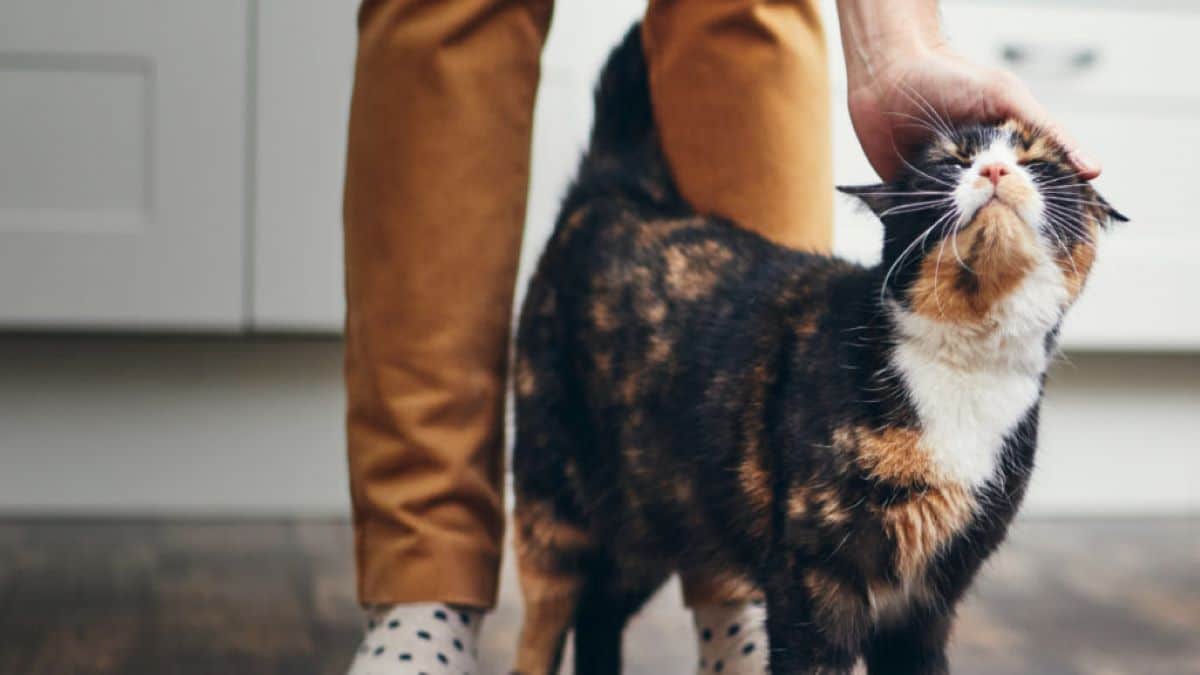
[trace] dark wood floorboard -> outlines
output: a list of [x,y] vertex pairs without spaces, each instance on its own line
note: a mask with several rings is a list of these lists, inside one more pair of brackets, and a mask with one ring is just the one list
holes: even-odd
[[[312,521],[233,522],[0,520],[0,675],[335,674],[342,672],[359,636],[360,615],[354,601],[349,528],[343,523]],[[974,675],[1113,675],[1119,673],[1177,675],[1200,673],[1200,520],[1029,520],[1018,525],[1008,546],[992,561],[961,613],[952,654],[955,673]],[[673,584],[657,597],[631,627],[626,651],[627,673],[663,675],[693,673],[694,647],[689,620]],[[486,623],[482,650],[486,675],[505,673],[518,625],[519,609],[512,568],[507,564],[502,602]]]

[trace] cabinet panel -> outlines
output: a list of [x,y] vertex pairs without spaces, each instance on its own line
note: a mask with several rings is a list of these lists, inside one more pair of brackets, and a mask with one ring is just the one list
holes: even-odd
[[251,282],[252,326],[259,330],[291,330],[333,332],[341,329],[343,310],[341,211],[346,134],[356,38],[356,0],[260,0],[257,25],[256,184],[253,236],[254,263]]
[[130,329],[235,329],[242,323],[246,92],[247,0],[110,0],[100,3],[59,0],[11,0],[0,6],[0,247],[0,326],[23,328]]

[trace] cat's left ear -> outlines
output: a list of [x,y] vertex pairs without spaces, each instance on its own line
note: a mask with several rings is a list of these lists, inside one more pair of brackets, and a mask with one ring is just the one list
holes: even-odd
[[1125,215],[1117,210],[1102,196],[1097,192],[1095,195],[1098,202],[1103,213],[1103,216],[1106,220],[1114,222],[1129,222],[1129,218]]
[[895,187],[884,183],[852,186],[835,186],[838,192],[856,197],[878,217],[888,209],[896,205],[899,192]]

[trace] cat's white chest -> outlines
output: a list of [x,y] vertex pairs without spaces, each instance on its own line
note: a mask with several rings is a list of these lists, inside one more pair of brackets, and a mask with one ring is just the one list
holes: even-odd
[[1049,362],[1044,338],[1060,318],[1064,299],[1060,274],[1055,270],[1038,270],[996,309],[997,324],[990,330],[973,330],[905,313],[898,317],[904,337],[893,351],[893,365],[901,375],[920,419],[922,444],[938,468],[947,477],[971,489],[979,489],[995,475],[1006,440],[1040,398],[1042,376]]
[[900,346],[896,353],[896,365],[905,378],[922,426],[922,445],[932,456],[935,463],[947,477],[973,489],[982,487],[995,473],[1005,440],[1038,399],[1040,390],[1039,379],[1030,375],[981,371],[959,371],[946,367],[923,354]]

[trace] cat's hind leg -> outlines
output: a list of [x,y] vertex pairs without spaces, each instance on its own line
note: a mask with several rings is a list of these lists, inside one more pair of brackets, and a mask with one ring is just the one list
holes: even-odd
[[635,574],[621,573],[605,552],[598,549],[586,528],[556,516],[548,504],[531,504],[527,502],[517,508],[517,562],[524,607],[524,613],[514,672],[523,675],[553,675],[559,671],[563,648],[568,631],[574,629],[575,675],[617,675],[621,668],[621,646],[623,629],[630,618],[666,579],[666,573]]
[[523,675],[554,675],[559,669],[564,641],[576,618],[579,604],[588,581],[586,563],[594,549],[590,535],[582,525],[570,522],[555,514],[552,503],[524,501],[518,504],[516,515],[516,542],[518,571],[524,607],[524,615],[519,640],[514,672]]
[[581,426],[582,408],[565,377],[569,370],[559,323],[556,292],[539,273],[530,287],[518,333],[515,367],[516,433],[513,455],[513,472],[516,502],[515,537],[518,571],[525,613],[519,639],[514,672],[524,675],[553,675],[558,672],[564,640],[573,623],[587,579],[587,561],[595,557],[598,547],[580,505],[582,485],[574,462],[587,433]]

